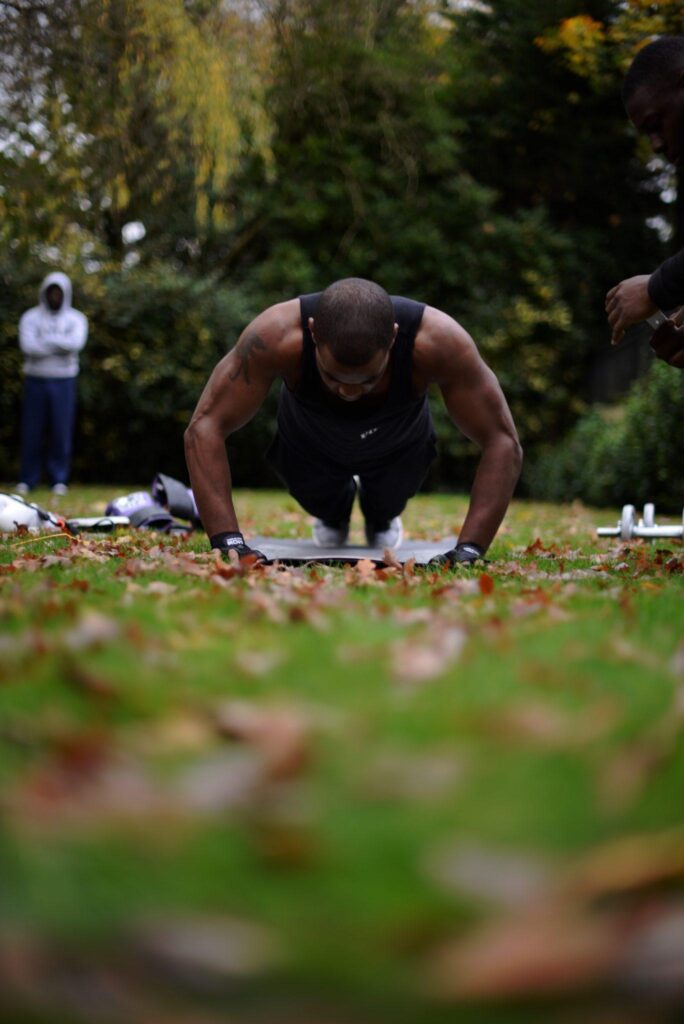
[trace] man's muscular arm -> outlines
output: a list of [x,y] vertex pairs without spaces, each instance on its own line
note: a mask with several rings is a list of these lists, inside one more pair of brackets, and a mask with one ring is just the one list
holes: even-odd
[[274,380],[286,371],[290,352],[297,343],[298,303],[287,302],[270,308],[259,315],[242,333],[236,345],[218,364],[209,378],[184,436],[186,460],[193,492],[203,526],[210,538],[220,533],[240,530],[232,498],[232,480],[225,444],[226,438],[251,420],[263,403]]
[[459,541],[475,543],[486,550],[495,536],[510,502],[522,465],[522,450],[508,405],[495,375],[482,360],[472,339],[452,318],[429,306],[425,312],[416,347],[416,364],[419,373],[439,386],[452,422],[480,448],[481,455],[471,491],[469,509],[460,534]]

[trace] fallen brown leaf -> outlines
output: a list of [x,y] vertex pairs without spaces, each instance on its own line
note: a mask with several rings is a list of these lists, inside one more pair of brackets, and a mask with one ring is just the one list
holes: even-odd
[[264,707],[245,701],[229,701],[217,708],[215,720],[219,733],[228,738],[252,743],[262,754],[265,774],[270,780],[280,780],[299,775],[309,765],[311,758],[310,725],[305,715],[290,708]]
[[478,584],[480,592],[485,596],[490,595],[494,589],[494,580],[491,575],[483,571],[478,578]]
[[487,725],[496,736],[523,741],[531,741],[543,746],[560,749],[570,748],[594,741],[603,737],[616,725],[618,711],[612,703],[602,702],[579,713],[569,713],[548,703],[530,701],[514,705],[494,714]]
[[588,852],[568,873],[566,885],[572,896],[594,901],[621,894],[632,894],[641,890],[684,882],[684,828],[680,827],[665,831],[632,835],[603,844]]
[[285,658],[283,651],[269,650],[253,650],[237,652],[233,660],[236,667],[249,676],[260,677],[267,675],[284,662]]
[[504,1000],[543,995],[558,995],[591,989],[616,967],[627,943],[619,917],[596,918],[581,910],[549,904],[482,927],[462,940],[449,943],[437,953],[429,968],[430,987],[434,995],[449,1000]]
[[402,801],[420,803],[427,803],[440,800],[452,792],[463,780],[466,770],[464,757],[448,752],[417,753],[406,749],[399,751],[386,751],[375,758],[365,767],[362,784],[363,794],[373,800]]
[[120,631],[119,625],[116,620],[92,609],[85,609],[73,627],[65,631],[62,635],[62,645],[69,650],[74,651],[97,648],[113,641],[118,638]]
[[426,870],[428,877],[450,892],[471,897],[479,902],[503,909],[513,910],[530,904],[546,894],[555,875],[548,864],[531,854],[487,847],[477,843],[460,840],[442,845],[430,853],[426,861]]
[[185,918],[161,918],[142,921],[132,930],[131,943],[143,962],[192,990],[215,993],[227,986],[231,991],[235,984],[263,975],[272,968],[279,959],[275,937],[264,927],[250,921],[226,916]]
[[391,670],[394,678],[401,683],[419,683],[442,675],[460,656],[466,641],[466,631],[457,626],[452,626],[441,623],[429,626],[419,638],[413,638],[396,642],[391,646]]

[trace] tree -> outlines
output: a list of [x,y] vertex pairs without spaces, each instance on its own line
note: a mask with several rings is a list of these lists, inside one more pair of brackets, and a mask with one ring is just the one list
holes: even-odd
[[3,121],[12,136],[2,156],[8,187],[2,202],[5,239],[20,249],[56,243],[62,256],[122,259],[126,250],[121,228],[128,222],[142,220],[147,233],[144,249],[148,254],[181,257],[197,250],[232,214],[222,200],[226,183],[250,148],[267,153],[268,120],[261,100],[264,53],[261,34],[252,30],[247,8],[213,0],[69,0],[57,5],[46,0],[0,0],[0,42],[6,61],[2,84],[7,100]]
[[[608,253],[602,226],[576,241],[577,218],[562,214],[539,191],[545,183],[536,163],[502,153],[498,138],[512,127],[523,135],[530,104],[538,104],[540,84],[553,61],[535,43],[536,35],[547,23],[537,9],[519,25],[508,20],[499,26],[493,13],[434,19],[423,5],[401,1],[331,5],[321,0],[281,0],[268,8],[274,34],[273,86],[268,100],[273,120],[274,181],[252,191],[248,222],[259,225],[249,243],[229,262],[230,272],[258,280],[271,302],[293,292],[317,289],[337,277],[355,275],[375,278],[392,291],[412,295],[447,310],[469,329],[503,381],[528,447],[563,430],[583,407],[578,398],[588,344],[580,310],[600,294],[583,280],[589,240],[597,263]],[[538,65],[524,86],[496,81],[498,39],[506,31],[521,75],[534,59]],[[470,473],[456,467],[465,446],[449,440],[442,453],[449,456],[449,477],[464,481]],[[497,120],[496,105],[517,89],[522,112],[513,101]],[[514,188],[505,178],[516,163]]]
[[[570,235],[583,256],[584,280],[568,282],[574,295],[573,308],[589,332],[595,329],[602,314],[602,297],[608,285],[614,282],[614,253],[633,266],[649,252],[655,260],[659,251],[657,236],[646,224],[661,208],[660,199],[642,188],[645,170],[635,159],[634,139],[627,129],[620,99],[620,70],[615,64],[604,69],[600,89],[586,65],[568,60],[552,42],[574,25],[577,38],[587,38],[623,5],[612,0],[523,0],[496,0],[484,9],[477,8],[455,17],[450,101],[463,119],[463,154],[469,170],[498,194],[500,210],[543,209],[555,228]],[[579,5],[584,13],[574,17]]]
[[[603,22],[584,15],[569,17],[539,41],[547,51],[560,53],[565,63],[576,74],[589,82],[597,94],[614,93],[617,77],[621,78],[639,49],[660,35],[684,35],[684,10],[681,3],[664,0],[646,3],[641,0],[629,0],[625,3],[611,3]],[[670,204],[670,210],[662,210],[659,215],[660,221],[669,220],[673,231],[674,244],[679,248],[684,242],[684,171],[680,168],[675,172],[668,168],[660,158],[653,159],[647,141],[643,139],[638,151],[643,163],[648,165],[650,191],[673,196],[672,185],[676,182],[676,201]]]

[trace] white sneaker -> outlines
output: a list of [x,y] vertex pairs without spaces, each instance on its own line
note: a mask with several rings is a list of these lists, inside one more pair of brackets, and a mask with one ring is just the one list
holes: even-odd
[[65,496],[68,492],[68,486],[63,483],[56,483],[52,488],[52,494],[59,496]]
[[401,519],[398,516],[391,520],[389,527],[385,530],[374,532],[368,523],[365,524],[365,532],[368,545],[383,550],[387,548],[392,549],[398,548],[401,544],[403,539],[403,527]]
[[342,546],[346,544],[349,532],[349,522],[337,527],[328,525],[322,520],[316,518],[312,530],[313,541],[316,546],[322,548],[333,548]]
[[14,489],[14,493],[21,495],[25,495],[29,493],[30,489],[28,484],[24,482],[20,482],[16,484]]

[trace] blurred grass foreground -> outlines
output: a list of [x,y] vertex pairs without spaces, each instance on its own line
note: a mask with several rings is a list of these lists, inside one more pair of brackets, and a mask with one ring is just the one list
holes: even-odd
[[[55,538],[3,535],[0,539],[0,1006],[3,1020],[14,1024],[288,1022],[325,1024],[559,1021],[649,1024],[678,1019],[684,1007],[684,747],[684,550],[681,543],[597,541],[594,526],[611,519],[581,507],[516,503],[483,568],[442,573],[405,567],[261,568],[245,572],[215,560],[201,536],[173,540],[147,531]],[[245,533],[304,534],[309,521],[285,495],[262,491],[237,494]],[[415,498],[405,518],[409,537],[443,536],[458,530],[464,498]],[[60,501],[71,514],[98,514],[114,492],[82,487]]]

